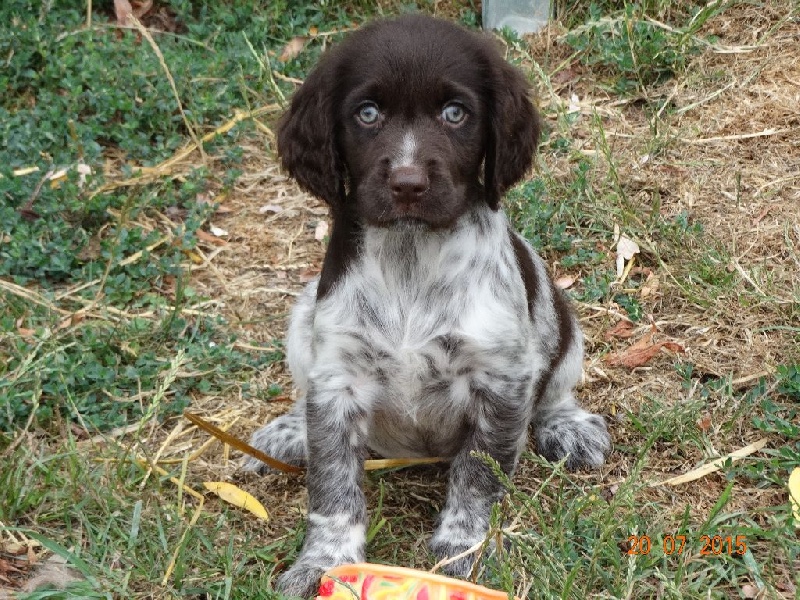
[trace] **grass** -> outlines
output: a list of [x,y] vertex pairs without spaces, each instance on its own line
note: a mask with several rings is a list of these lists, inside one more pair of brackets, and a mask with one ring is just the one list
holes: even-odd
[[[95,6],[88,27],[86,3],[10,1],[0,9],[0,154],[0,593],[23,598],[272,598],[271,578],[293,559],[302,542],[302,478],[238,474],[226,448],[211,444],[178,416],[186,406],[242,437],[285,406],[292,384],[280,365],[287,300],[318,267],[323,249],[313,234],[325,212],[279,176],[272,154],[272,121],[325,45],[372,16],[414,8],[401,3],[165,2],[144,18],[164,62],[136,30],[117,28],[109,8]],[[800,263],[791,136],[791,115],[781,111],[792,104],[776,73],[796,73],[797,56],[786,37],[799,17],[792,3],[649,2],[555,3],[557,22],[548,34],[524,40],[503,31],[508,58],[528,73],[538,90],[547,130],[537,175],[511,192],[505,204],[517,228],[540,250],[557,277],[567,279],[587,336],[585,402],[610,420],[616,451],[601,473],[570,474],[528,452],[495,514],[493,534],[510,540],[478,575],[481,582],[526,598],[660,598],[795,597],[800,557],[785,484],[791,471],[799,466],[800,288],[791,275]],[[429,569],[434,562],[423,544],[445,499],[442,467],[368,473],[369,560]],[[244,511],[192,495],[206,480],[232,480],[261,499],[272,515],[269,523],[257,522]],[[684,346],[685,354],[662,353],[636,369],[609,366],[605,357],[625,350],[655,325],[657,338]],[[765,450],[682,487],[657,483],[766,436]],[[38,591],[18,587],[55,556],[70,565],[73,581],[57,575]],[[476,26],[480,13],[471,3],[434,3],[419,8]],[[636,241],[641,250],[623,282],[615,269],[617,231]],[[288,61],[278,60],[288,41],[308,36],[304,50]],[[607,335],[622,318],[632,321],[632,341]],[[786,61],[770,70],[776,47]]]

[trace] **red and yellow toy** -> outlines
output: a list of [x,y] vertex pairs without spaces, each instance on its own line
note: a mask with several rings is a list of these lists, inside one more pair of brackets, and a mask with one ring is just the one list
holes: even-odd
[[362,563],[343,565],[328,571],[322,578],[317,600],[507,600],[507,594],[464,581],[413,569],[382,565]]

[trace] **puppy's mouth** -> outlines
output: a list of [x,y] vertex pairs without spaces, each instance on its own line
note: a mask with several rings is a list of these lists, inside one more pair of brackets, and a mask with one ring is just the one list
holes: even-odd
[[408,232],[425,231],[433,228],[432,224],[418,217],[404,216],[386,222],[383,226],[391,230],[397,231]]

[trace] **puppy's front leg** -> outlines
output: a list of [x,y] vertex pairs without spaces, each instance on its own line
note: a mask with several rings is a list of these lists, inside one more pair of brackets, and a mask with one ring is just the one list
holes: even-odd
[[[484,540],[488,530],[492,504],[503,497],[503,486],[487,465],[481,459],[470,455],[474,451],[489,454],[507,475],[513,474],[527,438],[530,390],[530,380],[524,380],[498,387],[493,391],[485,389],[474,391],[476,407],[470,429],[464,445],[451,464],[446,505],[439,518],[439,524],[430,542],[430,548],[439,560],[459,555]],[[445,573],[462,578],[469,577],[476,555],[471,554],[443,567]]]
[[307,397],[308,464],[307,479],[309,506],[306,537],[303,548],[294,565],[278,579],[278,588],[286,595],[306,598],[314,595],[320,578],[324,571],[343,563],[362,562],[365,558],[366,510],[364,494],[361,488],[366,438],[365,413],[357,404],[350,388],[328,391],[318,390],[312,385]]

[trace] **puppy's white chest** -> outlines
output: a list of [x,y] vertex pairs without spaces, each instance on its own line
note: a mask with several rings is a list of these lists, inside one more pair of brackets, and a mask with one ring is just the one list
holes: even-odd
[[357,401],[370,414],[369,445],[384,456],[454,455],[463,442],[464,433],[474,416],[475,390],[487,389],[497,377],[515,377],[521,364],[528,363],[531,347],[531,325],[528,319],[524,288],[515,266],[507,235],[505,218],[500,215],[486,212],[481,227],[469,223],[448,233],[367,231],[361,255],[331,296],[317,305],[315,320],[315,372],[327,372],[340,389],[353,390]]
[[[486,379],[507,371],[513,366],[525,361],[527,342],[524,330],[516,320],[509,318],[512,311],[496,299],[489,300],[473,293],[458,301],[447,312],[426,310],[426,303],[395,306],[386,322],[376,322],[365,330],[366,336],[380,350],[370,368],[381,377],[379,391],[371,405],[370,448],[385,456],[453,456],[463,444],[463,438],[475,414],[474,403],[475,390],[485,385]],[[518,360],[509,359],[514,354]]]

